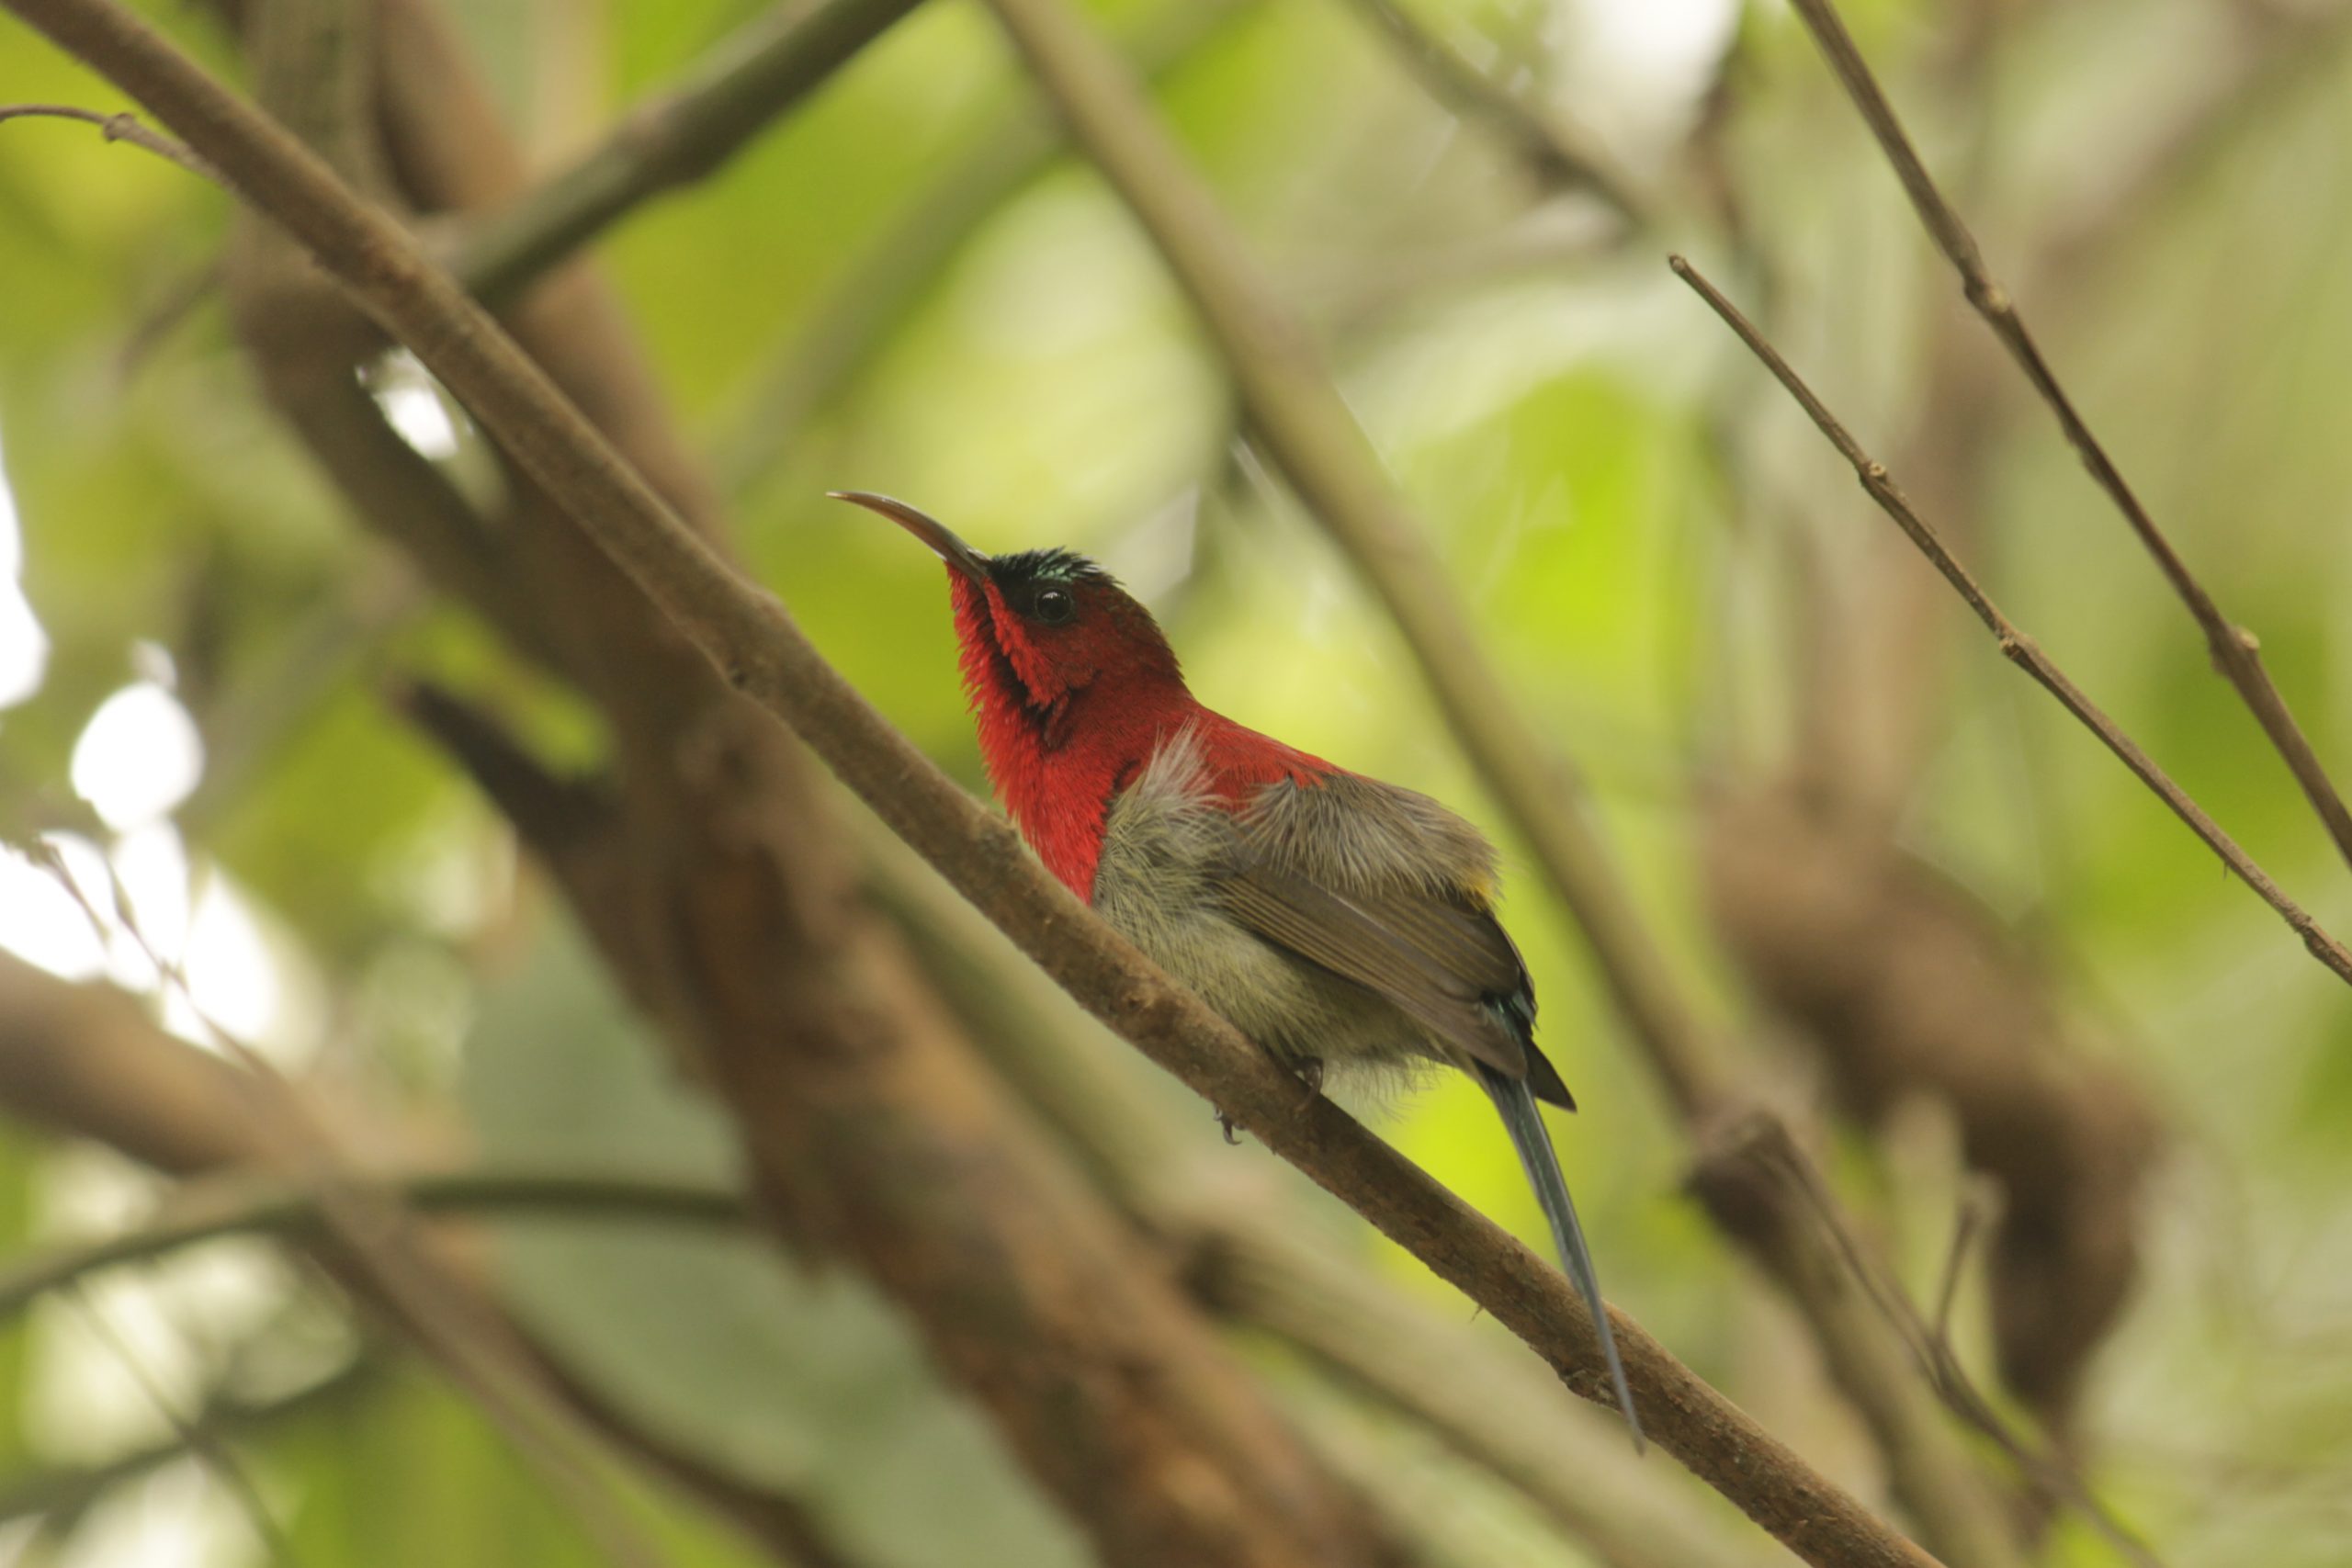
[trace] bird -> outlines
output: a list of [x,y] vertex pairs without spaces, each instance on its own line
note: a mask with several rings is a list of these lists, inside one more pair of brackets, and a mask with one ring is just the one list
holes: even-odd
[[1641,1429],[1586,1240],[1537,1102],[1575,1111],[1575,1099],[1534,1040],[1535,999],[1524,960],[1496,916],[1497,853],[1477,829],[1429,795],[1342,769],[1214,712],[1191,693],[1170,644],[1149,611],[1091,558],[1061,547],[986,555],[915,506],[873,491],[827,492],[890,519],[945,562],[963,683],[974,713],[982,763],[1002,807],[1046,868],[1107,922],[1317,1093],[1326,1070],[1389,1069],[1433,1061],[1471,1074],[1492,1100],[1551,1229],[1563,1269],[1589,1310],[1616,1402],[1639,1448]]

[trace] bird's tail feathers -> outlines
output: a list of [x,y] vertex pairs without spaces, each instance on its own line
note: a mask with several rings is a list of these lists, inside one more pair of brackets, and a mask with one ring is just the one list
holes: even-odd
[[1554,1146],[1528,1083],[1480,1064],[1477,1074],[1496,1106],[1552,1230],[1566,1274],[1578,1290],[1589,1310],[1618,1402],[1638,1449],[1644,1445],[1643,1429],[1635,1411],[1593,1266]]

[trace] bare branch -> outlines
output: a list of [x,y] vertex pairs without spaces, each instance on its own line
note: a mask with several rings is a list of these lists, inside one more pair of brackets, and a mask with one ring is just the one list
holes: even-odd
[[[904,216],[841,262],[836,281],[803,314],[804,326],[791,336],[713,446],[712,466],[725,488],[735,493],[754,482],[800,441],[814,412],[877,355],[888,333],[937,276],[950,256],[1017,191],[1048,166],[1064,144],[1058,125],[1026,96],[965,138],[968,150],[904,207]],[[1126,49],[1140,74],[1155,79],[1192,59],[1255,0],[1176,0],[1137,30]]]
[[1672,270],[1695,290],[1767,367],[1855,471],[1866,492],[1906,535],[1994,636],[2004,656],[2023,669],[2103,743],[2300,936],[2308,951],[2340,978],[2352,985],[2352,955],[2277,886],[2237,844],[2021,631],[2007,618],[1928,524],[1919,517],[1883,465],[1872,459],[1758,329],[1687,260],[1671,256]]
[[786,0],[721,43],[675,88],[630,113],[608,140],[467,234],[450,268],[478,297],[495,301],[505,299],[648,199],[706,177],[774,119],[799,102],[858,51],[916,7],[917,0]]
[[1973,234],[1936,186],[1830,0],[1792,1],[1886,156],[1933,241],[1961,276],[1965,297],[2013,357],[2054,416],[2071,446],[2154,560],[2203,633],[2215,665],[2234,687],[2288,766],[2347,864],[2352,864],[2352,816],[2262,664],[2255,634],[2231,623],[2158,527],[2063,389],[2007,292],[1990,275]]
[[[113,1267],[141,1261],[225,1235],[264,1232],[315,1240],[329,1230],[318,1194],[303,1183],[254,1172],[243,1172],[191,1180],[175,1192],[161,1217],[120,1234],[19,1259],[0,1274],[0,1320],[15,1315],[40,1295]],[[404,1174],[376,1171],[352,1178],[397,1195],[404,1206],[423,1214],[478,1213],[585,1215],[707,1225],[741,1225],[746,1215],[741,1194],[707,1183],[606,1173],[486,1169]]]
[[[231,1062],[161,1033],[131,998],[104,987],[70,985],[0,953],[0,1104],[11,1116],[50,1130],[100,1141],[142,1164],[178,1176],[266,1164],[274,1156],[272,1135],[255,1121],[250,1091]],[[822,1545],[822,1533],[796,1498],[747,1484],[680,1450],[604,1403],[505,1316],[466,1255],[428,1235],[416,1252],[442,1292],[464,1294],[477,1313],[495,1317],[526,1346],[538,1372],[577,1415],[609,1442],[767,1546],[783,1562],[807,1568],[842,1568],[848,1560]],[[368,1270],[356,1267],[346,1251],[322,1240],[311,1255],[358,1303],[374,1307],[427,1352],[435,1348]]]
[[[820,657],[776,600],[745,582],[606,446],[582,416],[398,224],[357,199],[314,157],[108,0],[7,0],[12,9],[132,94],[222,168],[238,190],[301,240],[387,330],[418,355],[525,469],[548,489],[730,683],[794,728],[871,806],[1093,1011],[1468,1293],[1540,1351],[1579,1393],[1599,1403],[1610,1397],[1591,1324],[1565,1280],[1326,1100],[1299,1111],[1295,1081],[1094,917],[1025,853],[1012,829],[982,808],[873,712]],[[1682,1366],[1620,1314],[1619,1340],[1655,1438],[1812,1562],[1917,1567],[1930,1560]]]

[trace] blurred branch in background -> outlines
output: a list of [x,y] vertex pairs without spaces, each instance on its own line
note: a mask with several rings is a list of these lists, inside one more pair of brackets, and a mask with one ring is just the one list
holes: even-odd
[[1390,44],[1413,76],[1440,106],[1503,143],[1542,191],[1587,194],[1610,208],[1630,234],[1649,225],[1646,205],[1602,152],[1498,73],[1477,67],[1436,35],[1396,0],[1348,0]]
[[[875,358],[922,293],[936,281],[946,261],[1020,190],[1047,168],[1064,146],[1058,123],[1026,96],[992,112],[967,140],[970,150],[905,203],[904,214],[879,236],[846,256],[833,283],[805,314],[806,325],[786,341],[712,445],[711,467],[726,493],[738,495],[753,486],[804,438],[808,422],[824,404]],[[1182,0],[1154,12],[1123,46],[1139,75],[1154,81],[1180,70],[1259,0]]]
[[[100,1240],[56,1248],[44,1255],[20,1258],[0,1272],[0,1318],[18,1313],[40,1294],[76,1282],[90,1274],[228,1235],[266,1233],[314,1242],[330,1232],[318,1195],[302,1183],[241,1171],[187,1180],[174,1191],[154,1221]],[[548,1213],[631,1221],[741,1226],[749,1217],[741,1194],[706,1182],[599,1172],[481,1170],[409,1172],[380,1170],[345,1172],[345,1179],[397,1193],[402,1205],[424,1215]]]
[[2010,354],[2056,418],[2069,444],[2146,548],[2206,637],[2213,663],[2238,692],[2311,803],[2348,867],[2352,865],[2352,816],[2260,661],[2258,641],[2251,632],[2230,622],[2146,511],[2057,380],[2008,293],[1989,274],[1973,236],[1937,187],[1830,0],[1791,0],[1888,159],[1925,227],[1961,277],[1965,296]]
[[493,213],[470,220],[449,262],[451,271],[480,299],[497,304],[648,200],[706,177],[867,45],[916,7],[920,0],[785,0],[717,47],[675,86],[628,113],[609,139]]
[[2086,1060],[2072,1047],[2034,960],[1956,886],[1896,849],[1872,823],[1814,808],[1782,792],[1727,799],[1710,822],[1705,860],[1712,908],[1752,986],[1782,1013],[1804,1021],[1830,1062],[1843,1100],[1862,1125],[1881,1129],[1907,1097],[1928,1093],[1952,1110],[1969,1166],[1996,1180],[2003,1200],[1991,1261],[1995,1335],[2004,1382],[2063,1442],[2090,1354],[2117,1319],[2137,1270],[2136,1235],[2144,1182],[2160,1145],[2156,1116],[2140,1088],[2113,1065]]
[[[143,1016],[137,1003],[107,988],[63,983],[7,954],[0,954],[0,1100],[14,1119],[99,1142],[145,1165],[175,1176],[270,1165],[269,1143],[254,1122],[251,1094],[232,1065],[164,1035]],[[594,1426],[605,1439],[632,1452],[642,1466],[747,1530],[785,1563],[811,1568],[846,1562],[822,1546],[823,1532],[797,1501],[747,1486],[680,1452],[594,1400],[566,1376],[544,1346],[529,1345],[535,1365],[579,1421]],[[329,1276],[437,1359],[436,1343],[418,1334],[397,1301],[382,1293],[378,1277],[357,1268],[342,1249],[330,1246],[314,1255]],[[427,1251],[437,1291],[468,1296],[478,1314],[498,1314],[519,1342],[526,1337],[499,1309],[465,1255],[435,1241]]]
[[[0,1520],[16,1521],[38,1517],[46,1522],[78,1518],[106,1495],[155,1470],[189,1457],[188,1442],[178,1437],[95,1463],[32,1471],[0,1483]],[[340,1369],[291,1392],[266,1398],[250,1399],[221,1393],[206,1399],[190,1419],[191,1427],[209,1441],[234,1443],[245,1438],[277,1434],[288,1425],[349,1402],[363,1401],[386,1380],[387,1370],[375,1356],[362,1355]]]

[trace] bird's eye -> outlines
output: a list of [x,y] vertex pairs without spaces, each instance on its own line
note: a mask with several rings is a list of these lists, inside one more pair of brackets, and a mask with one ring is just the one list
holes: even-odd
[[1069,621],[1074,613],[1074,600],[1069,590],[1050,586],[1038,592],[1034,602],[1033,610],[1036,619],[1048,624],[1060,624]]

